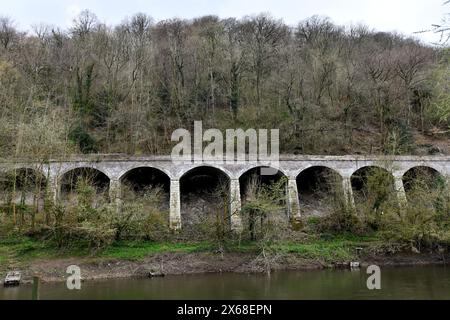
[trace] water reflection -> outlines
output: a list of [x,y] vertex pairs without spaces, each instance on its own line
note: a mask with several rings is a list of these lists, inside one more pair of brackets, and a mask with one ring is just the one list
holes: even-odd
[[[274,272],[270,278],[265,275],[221,274],[214,274],[179,276],[171,276],[163,278],[145,279],[127,279],[86,282],[82,284],[82,291],[69,291],[63,283],[41,285],[40,292],[40,299],[158,299],[162,300],[183,299],[450,299],[450,271],[445,267],[403,267],[393,268],[382,268],[381,281],[382,289],[370,291],[366,286],[367,275],[364,268],[359,271],[333,270],[298,272]],[[22,286],[18,288],[0,288],[0,299],[29,299],[31,295],[31,286]]]

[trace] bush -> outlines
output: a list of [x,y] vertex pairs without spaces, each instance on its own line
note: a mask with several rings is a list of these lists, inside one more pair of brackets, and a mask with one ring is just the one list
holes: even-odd
[[289,223],[284,211],[286,198],[286,178],[282,178],[277,182],[271,185],[261,185],[255,177],[249,184],[247,195],[248,199],[242,206],[241,210],[244,228],[248,237],[252,240],[256,240],[264,242],[272,242],[278,235],[283,233],[281,229],[283,225],[288,225]]
[[432,249],[442,246],[450,249],[450,211],[449,190],[447,186],[440,184],[440,186],[432,186],[422,183],[416,183],[408,193],[408,203],[403,209],[398,212],[390,211],[383,215],[382,219],[381,234],[386,241],[400,244],[405,247],[409,247],[416,251],[420,251],[427,248]]
[[318,218],[318,222],[316,222],[316,230],[322,233],[343,234],[347,233],[362,234],[368,231],[363,222],[355,213],[355,212],[352,208],[342,205],[333,209],[333,210],[330,214],[322,218]]
[[114,211],[112,215],[112,224],[116,231],[115,240],[134,239],[138,239],[154,241],[161,241],[167,238],[170,233],[169,224],[168,211],[162,209],[164,206],[165,196],[162,188],[158,187],[144,189],[141,195],[137,195],[129,190],[124,190],[125,197],[120,210]]

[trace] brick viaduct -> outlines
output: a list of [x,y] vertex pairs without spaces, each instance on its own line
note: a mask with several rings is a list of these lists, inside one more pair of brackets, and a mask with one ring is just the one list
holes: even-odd
[[[101,172],[107,177],[109,184],[108,190],[111,201],[120,201],[122,181],[128,173],[141,168],[151,168],[166,176],[170,183],[170,201],[170,225],[173,230],[182,228],[181,210],[180,183],[182,177],[196,169],[211,168],[224,175],[229,179],[230,195],[230,209],[232,213],[238,213],[241,206],[241,187],[240,178],[250,170],[265,165],[257,163],[236,163],[230,164],[215,160],[205,160],[201,163],[186,162],[181,164],[172,162],[170,156],[133,157],[118,155],[96,155],[60,160],[54,160],[39,164],[27,161],[19,162],[0,162],[0,172],[8,172],[21,169],[33,170],[42,173],[46,178],[48,187],[56,199],[61,195],[61,182],[64,176],[75,170],[87,168]],[[355,156],[351,155],[343,156],[332,156],[282,155],[276,169],[288,179],[287,189],[288,211],[292,218],[300,218],[300,206],[298,192],[298,184],[303,182],[297,179],[301,173],[310,168],[318,167],[327,168],[338,174],[341,178],[343,191],[347,202],[353,204],[352,176],[360,169],[370,167],[376,167],[386,170],[392,175],[396,192],[400,202],[407,201],[403,181],[405,175],[410,169],[425,167],[437,172],[449,182],[450,176],[450,156]],[[241,219],[239,214],[231,214],[231,229],[239,229],[241,225]]]

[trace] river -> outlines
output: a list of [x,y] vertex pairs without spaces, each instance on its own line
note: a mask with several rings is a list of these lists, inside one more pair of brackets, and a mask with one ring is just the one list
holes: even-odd
[[[81,290],[77,291],[68,290],[65,283],[41,284],[40,289],[40,299],[90,299],[94,300],[105,299],[155,299],[162,300],[185,299],[313,299],[450,299],[450,269],[443,266],[416,267],[385,267],[381,269],[381,290],[368,290],[366,283],[368,277],[366,269],[362,268],[358,271],[342,270],[330,270],[283,272],[276,272],[269,277],[265,275],[230,274],[209,274],[178,276],[168,276],[164,278],[140,279],[121,279],[83,282]],[[30,299],[32,289],[30,285],[24,285],[14,288],[0,288],[0,299]]]

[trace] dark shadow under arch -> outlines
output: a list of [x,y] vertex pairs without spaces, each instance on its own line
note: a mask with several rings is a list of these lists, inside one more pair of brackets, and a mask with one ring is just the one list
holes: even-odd
[[395,183],[393,175],[384,168],[376,166],[367,166],[359,169],[351,175],[351,184],[356,205],[363,205],[367,207],[371,210],[377,211],[379,209],[385,204],[394,199],[396,203],[397,198],[395,190]]
[[280,181],[284,177],[286,177],[282,172],[276,169],[272,168],[275,174],[269,175],[264,174],[263,168],[270,168],[263,166],[261,167],[257,167],[250,169],[241,175],[239,179],[241,196],[241,201],[245,202],[247,196],[250,191],[249,188],[252,188],[251,184],[255,183],[255,182],[262,186],[269,186],[275,183]]
[[217,168],[209,166],[200,166],[190,170],[183,175],[180,180],[181,208],[181,213],[183,229],[186,233],[194,234],[199,232],[202,227],[213,229],[215,221],[223,225],[225,229],[229,230],[231,225],[229,210],[229,197],[230,179],[226,173]]
[[338,201],[343,199],[342,178],[339,173],[332,169],[324,166],[313,166],[302,171],[297,177],[297,185],[301,212],[307,216],[323,216],[331,212],[331,211]]
[[138,167],[130,170],[121,177],[121,197],[122,201],[135,204],[139,203],[144,206],[144,210],[149,211],[156,210],[161,213],[167,213],[169,209],[170,191],[170,177],[164,172],[156,168],[150,167]]
[[406,192],[410,191],[416,185],[422,185],[431,189],[441,188],[445,186],[446,182],[445,183],[445,178],[440,172],[433,168],[425,166],[418,166],[410,169],[404,174],[402,179],[404,186]]
[[380,176],[380,179],[386,179],[386,186],[394,190],[394,179],[392,174],[384,168],[376,166],[366,166],[359,169],[353,173],[351,177],[351,181],[352,187],[354,192],[358,193],[360,191],[364,191],[369,178],[375,176]]
[[150,167],[139,167],[130,170],[122,176],[121,181],[122,185],[128,188],[138,194],[142,194],[148,187],[158,187],[162,188],[164,192],[169,193],[170,191],[170,177],[164,172],[156,168]]
[[[280,171],[273,168],[269,170],[262,170],[270,167],[255,167],[242,174],[239,180],[240,186],[242,206],[242,217],[244,230],[247,230],[250,240],[254,240],[265,236],[274,226],[280,230],[287,230],[289,223],[289,215],[287,203],[287,177]],[[265,174],[268,172],[275,173],[270,175]]]
[[425,166],[418,166],[410,169],[404,174],[402,179],[406,195],[408,202],[423,201],[435,201],[438,196],[440,196],[447,186],[445,178],[440,172],[433,168]]
[[110,184],[110,180],[108,176],[99,170],[93,168],[83,167],[79,167],[71,170],[67,172],[62,176],[60,180],[61,196],[64,198],[70,194],[76,192],[78,183],[83,180],[94,187],[97,194],[102,194],[108,197],[109,188]]

